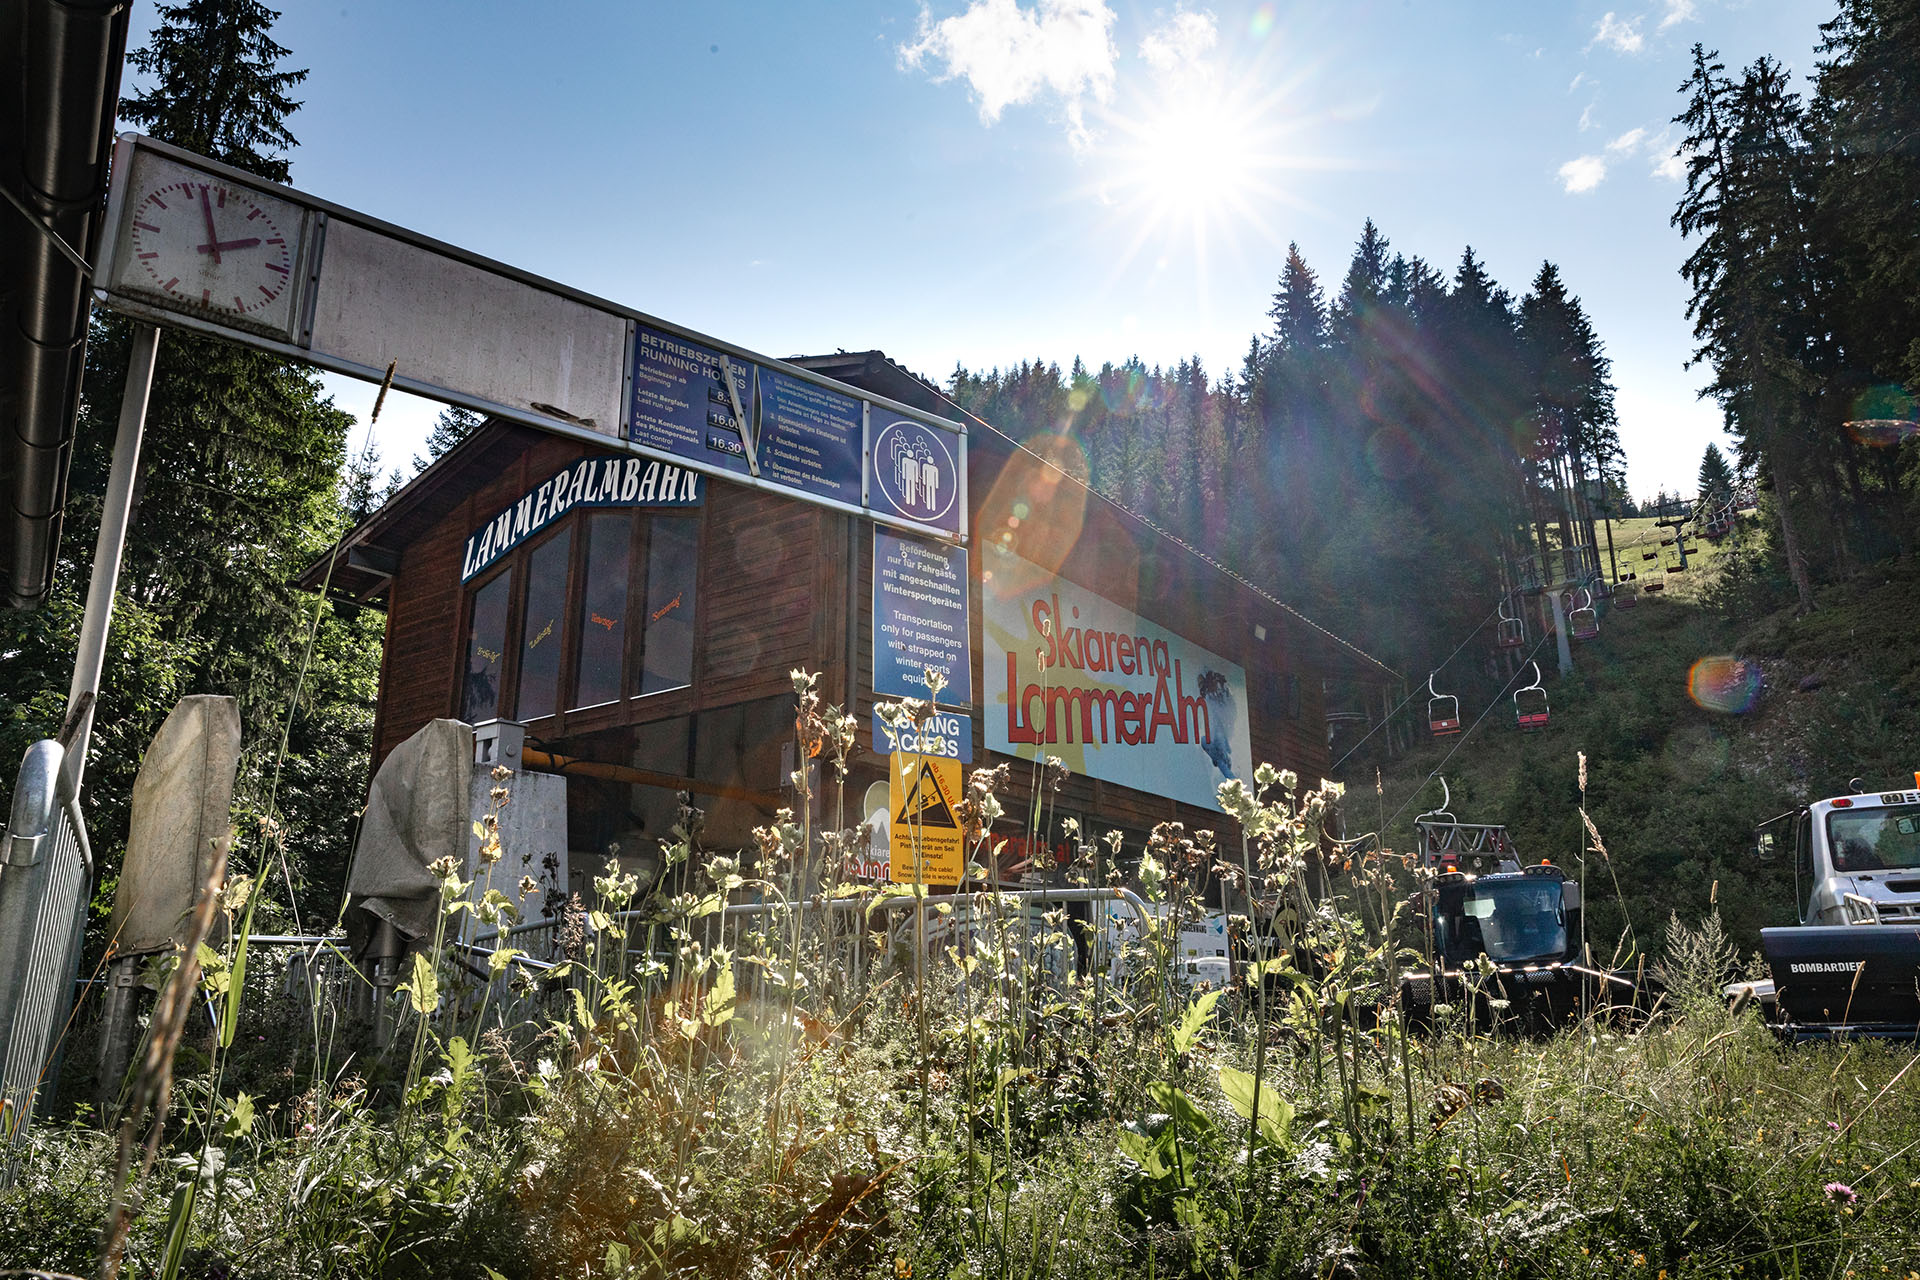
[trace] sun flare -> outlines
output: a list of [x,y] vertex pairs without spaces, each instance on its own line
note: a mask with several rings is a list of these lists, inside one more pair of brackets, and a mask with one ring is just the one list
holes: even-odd
[[1116,185],[1159,221],[1186,225],[1203,224],[1219,211],[1242,206],[1255,188],[1263,141],[1253,122],[1214,86],[1199,86],[1159,105],[1151,117],[1135,124],[1122,147],[1122,173]]

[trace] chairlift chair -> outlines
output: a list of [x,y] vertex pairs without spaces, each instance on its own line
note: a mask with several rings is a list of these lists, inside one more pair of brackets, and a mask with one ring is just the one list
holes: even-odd
[[1630,582],[1624,582],[1615,589],[1614,602],[1617,607],[1623,609],[1628,609],[1636,607],[1638,602],[1637,594],[1638,588]]
[[1499,618],[1496,630],[1496,643],[1498,648],[1505,649],[1517,648],[1524,643],[1524,624],[1519,617],[1509,617],[1506,611],[1506,602],[1503,598],[1499,605]]
[[1541,685],[1541,675],[1538,663],[1533,662],[1534,678],[1531,684],[1515,691],[1513,697],[1517,728],[1524,732],[1536,731],[1547,726],[1549,722],[1549,709],[1547,693]]
[[1439,694],[1433,687],[1433,676],[1430,672],[1428,684],[1430,696],[1429,707],[1429,722],[1430,732],[1437,737],[1451,736],[1460,733],[1461,725],[1457,696]]
[[1668,575],[1683,573],[1687,571],[1687,565],[1683,562],[1666,563],[1663,567]]
[[1656,580],[1645,585],[1643,589],[1645,594],[1656,594],[1664,591],[1664,583]]
[[1569,631],[1572,638],[1578,640],[1589,640],[1597,637],[1599,630],[1597,612],[1593,606],[1593,599],[1591,593],[1582,588],[1583,605],[1572,610],[1569,615]]
[[1643,561],[1648,561],[1655,560],[1659,554],[1655,551],[1650,550],[1642,553],[1642,557]]

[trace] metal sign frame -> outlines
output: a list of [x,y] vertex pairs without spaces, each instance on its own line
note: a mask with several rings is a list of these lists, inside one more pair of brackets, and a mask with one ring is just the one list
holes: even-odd
[[[376,383],[386,380],[389,370],[316,350],[311,346],[330,229],[338,224],[392,239],[402,244],[608,316],[625,324],[625,345],[619,377],[620,400],[614,435],[528,407],[497,402],[457,387],[440,385],[395,368],[390,384],[399,390],[605,447],[612,446],[735,483],[866,518],[890,526],[963,546],[970,541],[966,427],[961,424],[550,279],[133,132],[117,138],[94,296],[103,306],[137,319],[211,334],[337,373]],[[957,532],[806,491],[762,477],[756,458],[748,475],[628,440],[625,428],[632,408],[635,332],[643,324],[718,352],[728,361],[744,361],[862,402],[862,502],[871,502],[869,479],[873,466],[870,416],[875,406],[953,436],[958,461]],[[291,314],[297,319],[286,336],[277,336],[115,287],[131,214],[129,195],[136,157],[143,153],[301,209],[305,218]]]

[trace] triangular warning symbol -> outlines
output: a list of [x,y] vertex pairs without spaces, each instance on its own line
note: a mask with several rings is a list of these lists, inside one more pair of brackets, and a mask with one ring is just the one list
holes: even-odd
[[894,817],[893,822],[904,825],[918,824],[924,827],[958,828],[959,824],[941,783],[939,775],[931,762],[922,760],[920,771],[899,811]]

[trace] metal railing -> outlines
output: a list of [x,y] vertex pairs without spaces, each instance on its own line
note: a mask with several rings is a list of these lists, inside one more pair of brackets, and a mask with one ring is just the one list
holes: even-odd
[[58,1052],[71,1005],[91,885],[92,857],[68,755],[61,743],[50,739],[34,743],[25,753],[12,795],[12,807],[0,846],[0,1145],[7,1157],[0,1165],[0,1185],[11,1179],[14,1153],[44,1089],[57,1069]]

